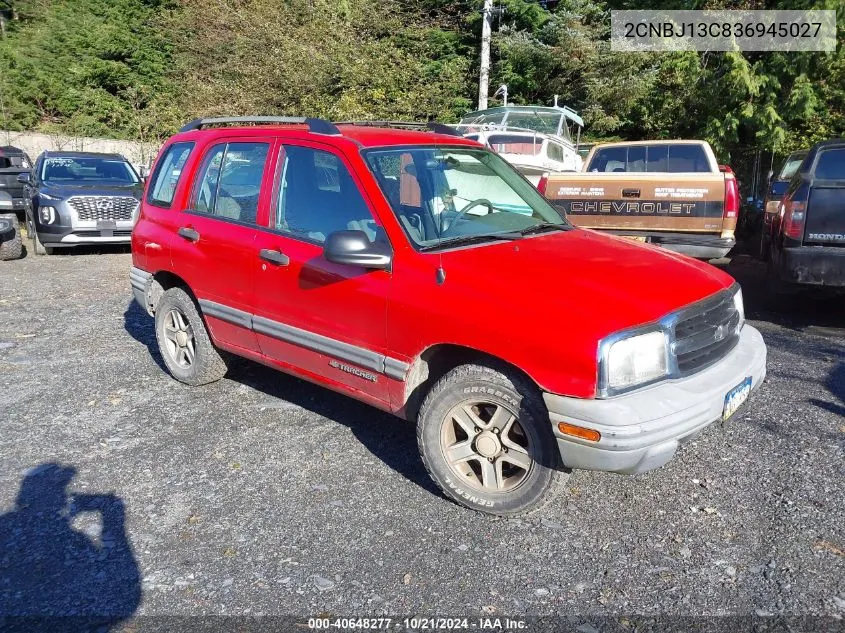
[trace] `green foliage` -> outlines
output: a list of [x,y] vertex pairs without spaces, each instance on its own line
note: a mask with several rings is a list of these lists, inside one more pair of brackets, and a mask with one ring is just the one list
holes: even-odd
[[[6,39],[0,42],[0,126],[147,139],[159,138],[175,130],[182,121],[204,114],[305,114],[340,119],[396,119],[453,121],[475,107],[482,0],[63,0],[12,0]],[[725,162],[759,149],[781,154],[845,132],[845,47],[833,53],[615,53],[609,46],[609,12],[619,8],[838,8],[840,37],[845,16],[837,0],[636,0],[564,0],[547,4],[532,0],[496,0],[503,11],[493,18],[491,90],[506,82],[512,103],[552,104],[553,97],[583,113],[589,138],[706,138]]]

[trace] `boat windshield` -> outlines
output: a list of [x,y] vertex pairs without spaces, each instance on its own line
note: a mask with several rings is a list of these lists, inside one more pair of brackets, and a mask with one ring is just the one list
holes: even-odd
[[566,118],[562,112],[539,111],[526,108],[527,109],[509,109],[504,111],[475,113],[462,119],[461,126],[466,129],[487,129],[506,128],[528,130],[550,135],[557,135],[567,140],[571,140],[570,132]]

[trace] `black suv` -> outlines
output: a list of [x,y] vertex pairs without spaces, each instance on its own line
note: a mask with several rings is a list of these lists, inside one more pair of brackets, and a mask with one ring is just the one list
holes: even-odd
[[0,213],[14,212],[22,214],[24,210],[24,195],[22,183],[17,180],[19,175],[30,171],[32,163],[28,155],[22,150],[16,147],[4,146],[0,148]]
[[132,230],[137,217],[143,186],[141,179],[127,159],[117,154],[74,152],[45,152],[39,156],[31,173],[21,174],[18,178],[25,186],[24,194],[27,232],[33,239],[33,246],[36,254],[50,254],[54,248],[70,247],[86,244],[129,244]]
[[770,273],[775,280],[796,284],[845,288],[845,138],[817,143],[808,153],[790,182],[771,226],[771,250]]

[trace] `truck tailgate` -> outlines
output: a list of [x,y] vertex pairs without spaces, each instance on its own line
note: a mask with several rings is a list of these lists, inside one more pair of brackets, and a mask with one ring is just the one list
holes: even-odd
[[[614,173],[589,173],[550,175],[545,196],[575,224],[587,228],[613,230],[690,232],[720,234],[724,230],[733,230],[734,226],[723,226],[725,181],[723,173],[677,174],[636,172]],[[735,218],[728,219],[735,224]]]
[[804,245],[845,246],[845,181],[816,181],[811,185],[807,207],[804,240]]

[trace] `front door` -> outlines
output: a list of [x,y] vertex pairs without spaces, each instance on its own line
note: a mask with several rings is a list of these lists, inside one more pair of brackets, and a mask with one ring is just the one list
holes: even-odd
[[391,279],[391,273],[328,262],[322,254],[325,237],[337,230],[362,230],[373,240],[387,238],[371,210],[371,206],[343,157],[329,147],[298,142],[279,146],[268,230],[259,232],[258,247],[263,256],[256,277],[255,313],[253,324],[262,353],[283,365],[313,378],[387,403],[389,382],[398,372],[385,356],[387,297]]
[[259,218],[266,219],[269,194],[261,185],[270,179],[264,177],[269,168],[272,142],[233,138],[223,140],[207,148],[196,171],[186,208],[180,215],[172,248],[172,257],[181,263],[180,271],[196,295],[215,340],[223,345],[258,352],[258,342],[250,327],[250,317],[254,292],[254,275],[258,252],[256,243]]

